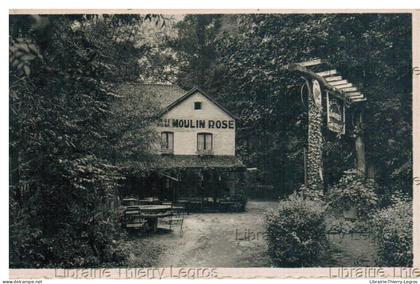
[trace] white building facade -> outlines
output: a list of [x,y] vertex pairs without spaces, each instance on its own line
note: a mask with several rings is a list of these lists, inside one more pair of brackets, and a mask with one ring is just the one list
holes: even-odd
[[235,156],[235,139],[236,121],[234,116],[201,90],[197,89],[193,89],[182,97],[168,106],[161,115],[158,123],[157,130],[161,136],[162,142],[160,146],[160,150],[161,154],[188,155]]

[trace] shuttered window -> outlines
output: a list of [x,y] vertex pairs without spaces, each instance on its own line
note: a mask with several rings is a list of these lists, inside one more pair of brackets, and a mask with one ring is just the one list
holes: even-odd
[[166,150],[173,151],[174,143],[174,136],[173,132],[162,132],[161,135],[162,140],[161,142],[161,146],[162,150]]
[[213,142],[212,134],[210,133],[198,133],[197,140],[197,149],[199,152],[202,151],[210,151],[212,150]]

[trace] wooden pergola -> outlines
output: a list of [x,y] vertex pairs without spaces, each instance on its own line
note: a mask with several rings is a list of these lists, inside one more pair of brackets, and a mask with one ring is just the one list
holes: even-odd
[[[318,80],[322,86],[332,94],[337,96],[341,99],[348,104],[357,103],[362,102],[367,100],[364,94],[360,92],[356,86],[346,80],[340,75],[336,69],[331,69],[330,65],[327,61],[320,59],[316,59],[304,62],[288,64],[286,68],[291,71],[296,71],[312,79]],[[325,66],[325,70],[319,71],[320,70],[315,71],[313,67],[319,67],[321,66]]]
[[[308,88],[308,141],[307,150],[305,154],[305,184],[311,189],[318,190],[323,188],[323,171],[322,160],[323,138],[322,133],[323,119],[323,110],[322,105],[323,97],[326,102],[328,112],[329,94],[342,101],[342,124],[343,130],[340,135],[345,132],[345,108],[349,108],[352,105],[357,106],[362,102],[367,100],[366,96],[355,86],[350,82],[342,77],[336,69],[331,66],[327,61],[320,59],[315,59],[308,61],[289,64],[283,67],[290,71],[298,73],[304,77]],[[355,131],[355,143],[357,171],[360,175],[365,175],[366,170],[365,155],[365,148],[363,138],[363,132],[361,131]],[[357,129],[362,130],[362,112],[359,111],[357,117]]]

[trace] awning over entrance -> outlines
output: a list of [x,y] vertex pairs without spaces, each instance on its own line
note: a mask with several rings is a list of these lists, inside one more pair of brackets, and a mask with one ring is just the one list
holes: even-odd
[[242,168],[245,169],[243,162],[238,157],[234,156],[208,156],[186,155],[157,155],[150,157],[147,161],[137,162],[132,162],[122,163],[122,165],[132,168],[149,170],[172,169],[202,169],[223,168],[238,169]]
[[123,168],[126,174],[125,184],[122,188],[123,195],[128,196],[136,196],[141,199],[153,197],[153,200],[170,201],[174,202],[180,200],[187,201],[198,208],[189,208],[193,210],[208,208],[218,209],[219,201],[234,202],[239,196],[243,189],[244,183],[244,175],[246,168],[243,163],[238,157],[232,156],[207,156],[185,155],[155,155],[153,156],[143,157],[137,161],[126,161],[120,164]]
[[163,168],[167,169],[174,168],[245,168],[242,162],[237,156],[206,156],[184,155],[178,155],[174,156],[160,156],[159,163],[156,168]]

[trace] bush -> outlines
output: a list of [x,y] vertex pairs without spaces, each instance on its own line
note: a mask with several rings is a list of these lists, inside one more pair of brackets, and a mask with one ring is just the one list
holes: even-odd
[[310,200],[324,202],[325,196],[324,198],[324,194],[322,190],[314,190],[304,184],[303,184],[299,187],[298,191],[299,195],[301,195],[304,199],[308,199]]
[[330,209],[341,212],[344,210],[348,210],[352,208],[356,209],[358,217],[363,219],[368,217],[377,206],[378,202],[378,198],[376,192],[376,185],[373,180],[367,179],[356,174],[356,171],[347,171],[340,179],[338,183],[329,189],[327,198]]
[[319,261],[327,243],[325,232],[324,215],[325,211],[325,207],[322,202],[309,200],[310,199],[303,200],[298,194],[292,194],[286,200],[281,200],[277,209],[273,209],[266,213],[266,226],[268,241],[268,252],[275,266],[295,267],[310,266],[316,265]]
[[365,233],[370,232],[371,229],[367,221],[354,220],[350,221],[351,220],[346,220],[342,218],[337,218],[334,216],[327,216],[326,219],[326,225],[327,233],[330,234],[346,234],[361,233]]
[[45,268],[60,267],[67,268],[90,267],[98,267],[107,264],[113,264],[117,265],[124,262],[125,256],[114,240],[121,238],[121,232],[116,212],[108,205],[113,198],[119,175],[115,167],[106,164],[91,155],[83,158],[50,163],[48,169],[55,175],[49,179],[30,188],[30,195],[19,202],[11,194],[9,209],[10,267],[17,268]]
[[374,215],[372,220],[372,224],[375,229],[378,250],[377,265],[381,266],[398,267],[396,266],[411,267],[413,263],[413,241],[412,237],[413,231],[413,215],[412,200],[399,196],[394,196],[392,199],[392,204],[388,207],[377,211]]
[[20,208],[17,202],[12,198],[9,199],[9,268],[19,268],[26,267],[39,268],[45,260],[45,256],[40,252],[45,245],[45,241],[41,238],[42,232],[39,228],[35,228],[31,225],[31,221],[29,217],[30,212]]
[[101,217],[97,217],[97,220],[86,225],[74,223],[70,226],[63,226],[54,234],[44,232],[40,227],[34,225],[30,217],[31,213],[24,208],[20,209],[14,200],[10,198],[9,209],[10,207],[9,228],[9,268],[48,268],[59,267],[66,268],[114,266],[118,266],[124,264],[128,255],[113,238],[120,240],[125,237],[124,232],[118,229],[118,223],[113,218],[114,211],[107,212],[106,216]]

